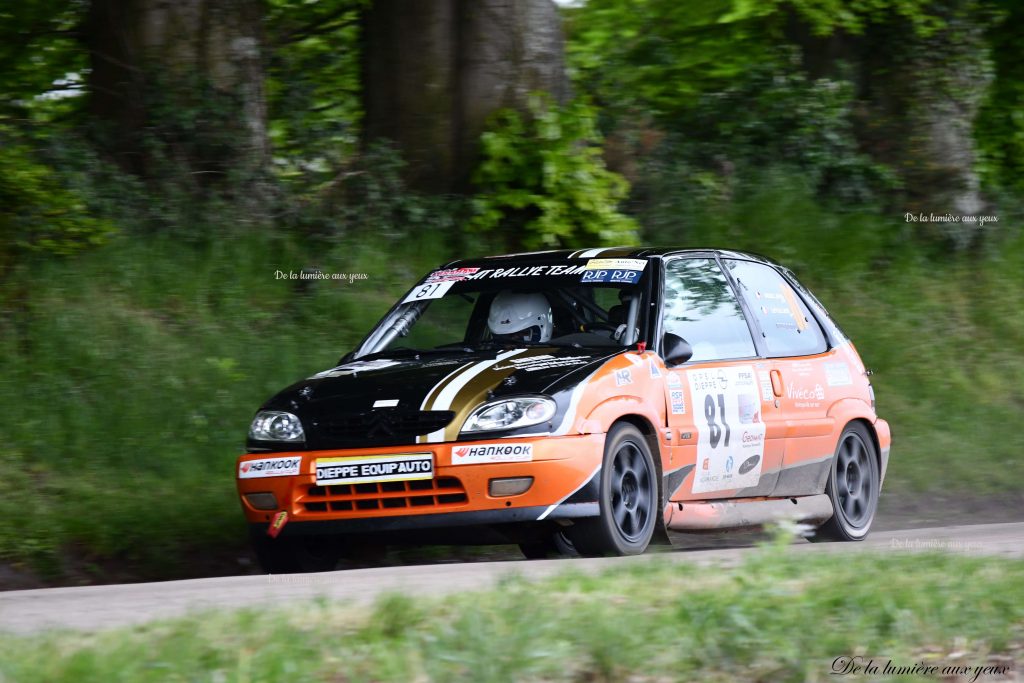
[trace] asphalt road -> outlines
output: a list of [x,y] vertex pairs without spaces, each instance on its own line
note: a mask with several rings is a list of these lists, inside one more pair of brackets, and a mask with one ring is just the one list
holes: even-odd
[[[478,562],[360,569],[314,574],[279,576],[256,575],[148,583],[25,590],[0,593],[0,632],[28,634],[51,628],[59,628],[94,631],[183,615],[188,612],[259,605],[288,605],[295,601],[318,598],[357,604],[371,603],[380,593],[400,591],[420,595],[433,595],[487,588],[509,573],[538,579],[566,569],[593,571],[626,563],[651,561],[652,555],[678,562],[709,564],[733,564],[752,549],[757,536],[748,533],[713,537],[686,537],[688,545],[639,557],[530,561]],[[1006,558],[1024,556],[1024,522],[874,532],[866,542],[850,544],[812,544],[799,539],[789,546],[790,552],[909,552],[933,550]]]

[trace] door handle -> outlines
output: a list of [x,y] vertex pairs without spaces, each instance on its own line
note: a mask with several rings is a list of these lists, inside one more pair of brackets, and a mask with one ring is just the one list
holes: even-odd
[[776,397],[782,397],[783,391],[782,377],[780,371],[774,368],[770,373],[773,392]]

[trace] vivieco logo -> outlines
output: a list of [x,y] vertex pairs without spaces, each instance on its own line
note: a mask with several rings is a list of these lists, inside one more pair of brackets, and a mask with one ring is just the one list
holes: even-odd
[[494,443],[485,443],[453,447],[451,454],[453,465],[510,462],[528,462],[533,460],[533,443],[516,443],[512,444]]
[[239,479],[274,477],[281,476],[293,476],[299,474],[302,460],[301,456],[293,456],[291,457],[269,458],[245,461],[239,464],[239,471],[238,475]]

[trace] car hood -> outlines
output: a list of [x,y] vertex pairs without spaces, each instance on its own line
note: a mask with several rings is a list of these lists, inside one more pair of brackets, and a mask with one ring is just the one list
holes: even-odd
[[[379,440],[367,440],[360,430],[362,424],[372,425],[375,412],[385,412],[390,416],[410,420],[409,416],[450,411],[448,418],[456,431],[449,429],[441,440],[451,440],[457,435],[457,428],[477,405],[489,399],[521,394],[547,394],[559,399],[608,359],[623,352],[623,348],[580,348],[551,346],[479,351],[454,350],[450,353],[425,353],[418,356],[402,353],[349,362],[316,374],[287,388],[265,404],[262,409],[293,412],[300,417],[306,430],[308,448],[342,448],[352,446],[387,445]],[[342,422],[352,425],[347,431],[336,427]],[[417,429],[410,426],[410,430],[423,432],[427,427]],[[566,407],[559,405],[558,414]]]

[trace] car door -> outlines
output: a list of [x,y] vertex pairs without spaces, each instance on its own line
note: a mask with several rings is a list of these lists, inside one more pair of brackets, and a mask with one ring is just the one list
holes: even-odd
[[671,473],[668,479],[668,500],[682,501],[763,495],[774,488],[783,452],[781,439],[768,438],[782,433],[769,426],[773,397],[766,396],[758,373],[766,370],[765,362],[760,359],[742,306],[715,256],[670,257],[665,260],[662,299],[662,334],[674,334],[690,343],[694,354],[684,365],[668,368],[665,385],[668,427],[671,435]]
[[745,304],[754,324],[755,333],[760,335],[760,345],[771,366],[774,412],[783,429],[784,453],[778,481],[771,494],[777,496],[802,495],[821,492],[834,447],[834,421],[828,414],[841,371],[846,369],[847,384],[851,383],[849,369],[834,359],[823,331],[799,294],[775,268],[767,264],[738,259],[723,259],[724,264]]

